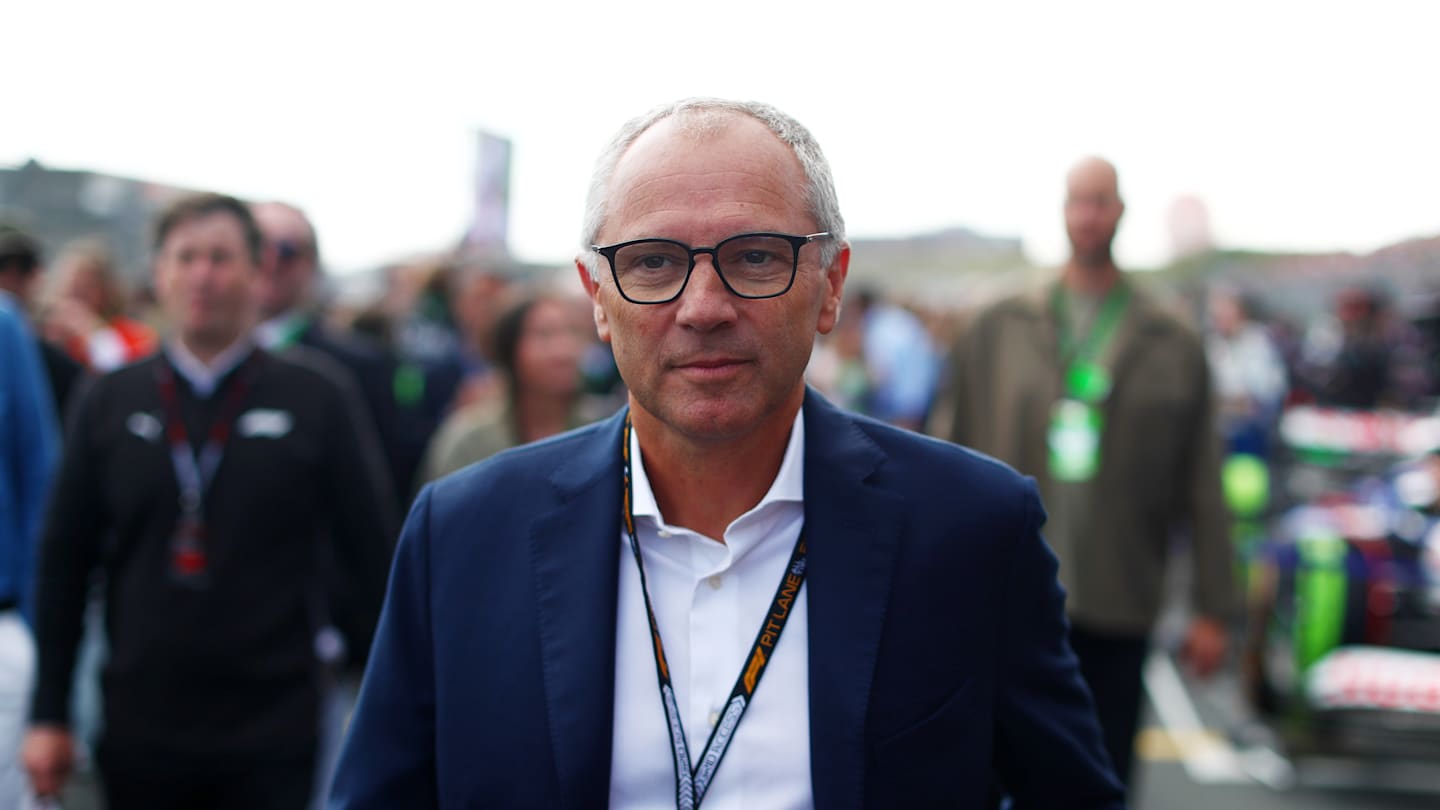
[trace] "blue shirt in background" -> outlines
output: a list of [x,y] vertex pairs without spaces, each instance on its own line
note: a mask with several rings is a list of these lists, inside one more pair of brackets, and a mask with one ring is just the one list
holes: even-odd
[[10,296],[0,292],[0,602],[17,601],[27,621],[33,620],[33,589],[35,549],[58,454],[59,439],[51,396],[37,344],[21,311]]

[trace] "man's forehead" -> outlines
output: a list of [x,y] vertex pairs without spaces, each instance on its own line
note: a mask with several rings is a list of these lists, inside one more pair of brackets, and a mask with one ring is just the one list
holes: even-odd
[[711,118],[696,126],[696,122],[666,118],[641,134],[622,156],[610,181],[611,225],[620,213],[637,214],[634,204],[658,212],[669,209],[730,203],[732,207],[749,210],[758,207],[771,211],[804,208],[805,174],[795,153],[763,123],[748,116],[732,113],[721,119]]
[[719,164],[725,161],[794,160],[793,153],[765,124],[749,116],[733,112],[709,111],[705,113],[672,116],[657,122],[638,136],[623,153],[616,167],[615,180],[620,181],[656,171],[675,164]]
[[1067,189],[1072,195],[1079,194],[1091,195],[1106,193],[1118,196],[1118,175],[1113,165],[1101,158],[1088,158],[1076,164],[1067,175]]
[[285,205],[269,203],[255,206],[252,210],[257,222],[267,237],[287,239],[309,239],[311,231],[308,221],[301,213]]
[[239,219],[232,213],[225,211],[212,211],[186,217],[177,221],[165,239],[165,245],[184,244],[188,245],[198,242],[228,241],[232,239],[244,243],[244,227]]

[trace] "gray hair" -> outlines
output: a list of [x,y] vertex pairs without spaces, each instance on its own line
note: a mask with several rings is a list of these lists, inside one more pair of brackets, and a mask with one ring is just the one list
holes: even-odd
[[805,199],[819,230],[832,234],[833,238],[820,243],[822,265],[829,265],[838,253],[845,240],[844,223],[829,166],[819,145],[809,131],[795,119],[771,105],[760,102],[746,102],[704,97],[692,97],[660,106],[626,123],[616,134],[597,160],[590,182],[581,237],[581,259],[594,279],[599,280],[599,256],[592,249],[609,212],[609,188],[619,160],[639,136],[660,121],[674,116],[686,132],[700,135],[719,132],[736,116],[748,116],[766,125],[779,139],[790,147],[800,163],[806,179]]

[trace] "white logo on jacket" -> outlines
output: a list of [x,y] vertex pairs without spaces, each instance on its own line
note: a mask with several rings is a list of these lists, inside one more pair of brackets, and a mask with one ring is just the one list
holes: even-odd
[[163,425],[157,417],[149,412],[133,412],[126,420],[126,426],[132,434],[146,441],[153,442],[157,441],[163,433]]
[[237,431],[240,436],[247,437],[281,438],[290,432],[293,426],[293,417],[288,411],[256,408],[242,414],[237,423]]

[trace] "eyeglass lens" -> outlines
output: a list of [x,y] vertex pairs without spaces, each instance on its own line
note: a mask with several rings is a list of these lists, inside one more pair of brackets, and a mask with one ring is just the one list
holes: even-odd
[[[696,253],[711,253],[718,272],[735,293],[749,297],[765,297],[783,292],[790,284],[795,267],[797,251],[794,244],[785,238],[772,235],[743,235],[723,241],[713,249],[698,249]],[[641,301],[660,301],[674,297],[685,283],[691,268],[691,250],[682,244],[661,240],[647,240],[622,247],[615,252],[613,262],[617,282],[628,297]]]

